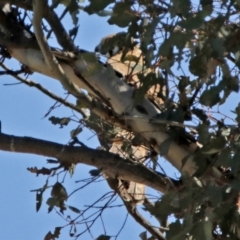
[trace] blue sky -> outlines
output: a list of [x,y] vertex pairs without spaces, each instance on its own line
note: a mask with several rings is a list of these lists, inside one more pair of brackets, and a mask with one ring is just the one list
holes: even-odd
[[[0,151],[0,159],[1,163],[0,176],[0,187],[1,191],[0,204],[0,222],[1,228],[0,235],[0,239],[11,240],[26,240],[30,239],[41,240],[48,231],[53,231],[56,226],[63,226],[67,224],[62,218],[53,211],[49,215],[47,212],[47,206],[45,202],[50,195],[49,191],[45,193],[42,207],[37,214],[35,208],[36,202],[35,197],[35,193],[31,193],[30,190],[42,187],[47,177],[43,176],[36,177],[25,169],[28,167],[41,167],[46,166],[46,158],[33,155],[12,153]],[[70,141],[70,131],[77,126],[71,122],[68,126],[61,129],[58,126],[52,125],[48,118],[53,115],[57,117],[71,116],[73,112],[63,106],[54,110],[47,118],[43,118],[49,109],[55,102],[35,89],[22,84],[7,86],[3,86],[3,84],[17,83],[12,77],[4,76],[0,76],[0,120],[2,124],[2,132],[19,136],[28,136],[66,144]],[[122,31],[115,26],[108,25],[107,18],[101,18],[95,15],[89,16],[82,11],[79,16],[79,32],[75,42],[80,48],[92,51],[102,37],[112,33]],[[74,195],[66,203],[82,210],[84,205],[89,205],[102,195],[110,190],[105,182],[101,182],[92,185]],[[105,228],[108,235],[115,235],[118,231],[126,216],[126,212],[121,208],[107,210],[103,215],[106,222]],[[74,182],[89,177],[88,171],[93,168],[82,165],[78,165],[75,173],[72,178],[68,175],[64,184],[69,193],[81,185]],[[59,82],[38,74],[33,74],[29,78],[38,82],[51,91],[60,95],[65,92]],[[129,217],[125,227],[118,239],[139,239],[139,234],[144,230]],[[91,148],[95,148],[99,146],[98,142],[91,132],[85,130],[78,138]],[[225,107],[233,111],[239,100],[239,95],[234,94]],[[103,233],[104,231],[100,221],[98,221],[92,231],[94,238]],[[62,230],[60,239],[70,239],[68,233],[69,227]],[[69,17],[64,20],[64,26],[72,26],[71,20]],[[20,65],[15,61],[11,61],[11,68],[16,68]],[[89,234],[85,234],[81,239],[89,240],[93,238]],[[76,213],[66,212],[73,217],[76,217]],[[58,46],[53,39],[51,42],[52,46]],[[85,226],[78,226],[79,232]],[[165,159],[160,162],[166,163]]]
[[[1,163],[0,176],[0,187],[1,191],[0,204],[0,222],[1,228],[0,235],[0,239],[11,240],[26,240],[31,239],[42,240],[48,231],[54,231],[54,227],[67,225],[65,221],[53,211],[49,215],[47,212],[47,206],[45,203],[50,194],[48,190],[44,195],[44,200],[40,210],[37,214],[35,209],[36,201],[36,195],[29,190],[41,188],[46,180],[46,176],[41,176],[37,177],[26,170],[29,167],[52,167],[46,164],[46,158],[33,155],[12,153],[0,151],[0,159]],[[2,124],[2,132],[19,136],[28,136],[66,144],[70,141],[70,131],[77,126],[71,123],[62,129],[57,126],[51,124],[48,117],[53,116],[60,117],[71,116],[73,112],[63,106],[54,110],[47,118],[43,118],[50,108],[55,102],[37,90],[22,84],[7,86],[2,84],[10,84],[18,82],[9,76],[0,76],[0,120]],[[92,51],[99,42],[102,37],[115,32],[123,31],[115,26],[109,26],[107,22],[107,18],[101,18],[95,15],[89,16],[82,11],[79,16],[79,32],[75,42],[80,48]],[[72,196],[67,203],[80,209],[85,205],[89,205],[95,201],[98,197],[111,190],[103,180],[102,182],[94,184]],[[105,228],[108,235],[115,235],[119,230],[126,216],[126,212],[121,208],[118,208],[105,211],[103,217],[106,222]],[[93,168],[82,165],[78,165],[74,176],[71,178],[67,175],[64,185],[69,193],[81,186],[74,181],[90,177],[88,171]],[[40,83],[49,90],[62,96],[64,91],[59,82],[38,74],[33,74],[28,78]],[[139,234],[144,230],[135,223],[129,215],[127,224],[118,239],[139,239]],[[88,146],[95,149],[99,145],[97,138],[90,132],[85,129],[78,138]],[[99,220],[93,228],[92,233],[95,238],[104,233],[102,225]],[[60,239],[69,239],[69,227],[62,230]],[[10,68],[19,68],[19,63],[11,60],[8,65]],[[68,17],[64,19],[64,26],[72,26],[72,20]],[[79,239],[93,239],[88,233]],[[77,216],[75,213],[68,212],[64,215],[70,214],[73,218]],[[58,46],[55,41],[51,39],[51,46]],[[78,228],[80,233],[84,226],[80,225]],[[121,204],[120,200],[115,204]]]

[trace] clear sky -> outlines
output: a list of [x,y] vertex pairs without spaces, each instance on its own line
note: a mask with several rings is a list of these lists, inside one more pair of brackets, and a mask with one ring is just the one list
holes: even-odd
[[[56,226],[63,226],[67,224],[62,218],[53,211],[49,215],[47,212],[47,206],[45,202],[50,195],[49,191],[45,193],[43,203],[40,210],[37,214],[35,209],[36,201],[36,196],[30,190],[42,187],[45,183],[46,177],[42,176],[37,177],[26,170],[27,167],[41,167],[46,166],[46,158],[33,155],[23,154],[17,154],[0,151],[0,159],[1,163],[0,174],[0,187],[1,191],[0,204],[0,239],[9,240],[42,240],[48,231],[53,231]],[[62,117],[72,116],[72,111],[62,106],[54,110],[48,117],[43,118],[50,108],[55,102],[37,90],[22,84],[7,86],[2,85],[18,82],[11,77],[5,76],[0,76],[0,120],[2,124],[2,132],[19,136],[28,136],[60,143],[67,144],[70,139],[70,131],[77,126],[72,123],[68,126],[61,129],[57,126],[53,125],[47,118],[51,116]],[[75,42],[80,48],[92,51],[102,37],[112,33],[123,31],[115,26],[108,25],[107,18],[101,18],[95,15],[89,16],[82,11],[79,16],[79,32]],[[106,183],[102,182],[93,184],[77,193],[70,198],[67,203],[80,209],[85,205],[89,205],[102,195],[110,190]],[[126,214],[123,208],[109,209],[103,215],[106,222],[105,228],[108,235],[115,235],[120,228],[125,218]],[[64,183],[69,193],[82,185],[74,181],[90,177],[88,171],[93,168],[82,165],[78,165],[75,174],[71,179],[68,174]],[[40,83],[51,91],[61,95],[65,92],[59,82],[38,74],[33,74],[29,78]],[[125,227],[118,239],[139,239],[139,234],[144,230],[135,223],[130,216]],[[91,148],[95,148],[99,146],[97,139],[91,132],[85,130],[78,138]],[[93,228],[92,232],[95,239],[99,235],[104,233],[103,226],[99,220]],[[233,111],[239,100],[233,97],[228,102],[228,106]],[[60,239],[69,239],[69,227],[62,230]],[[64,21],[65,26],[72,26],[71,20],[67,17]],[[19,68],[19,63],[11,61],[11,68]],[[88,233],[79,239],[91,240],[92,238]],[[68,213],[74,218],[77,214],[70,212],[66,212],[66,217]],[[78,226],[79,232],[86,226]],[[56,47],[56,42],[52,40],[52,45]],[[116,204],[121,204],[119,200]]]
[[[9,240],[42,240],[48,231],[54,231],[54,227],[67,225],[65,221],[53,211],[49,215],[47,212],[47,206],[45,203],[50,194],[49,190],[45,192],[42,206],[39,212],[36,214],[36,194],[29,191],[43,186],[46,180],[46,176],[36,176],[27,171],[27,167],[53,167],[45,164],[47,158],[33,155],[12,153],[0,151],[0,159],[1,163],[0,174],[0,187],[1,191],[0,204],[0,239]],[[2,124],[2,133],[11,134],[18,136],[28,136],[60,143],[67,144],[70,139],[70,131],[78,125],[72,123],[60,130],[59,126],[52,125],[48,119],[50,116],[63,117],[72,116],[72,111],[63,106],[54,110],[48,117],[44,118],[44,116],[55,102],[37,90],[22,84],[7,86],[3,84],[12,84],[18,82],[11,77],[7,76],[0,76],[0,120]],[[122,31],[115,26],[108,26],[107,19],[93,15],[89,16],[82,11],[79,16],[79,32],[75,42],[80,48],[92,51],[99,42],[101,38],[109,34]],[[89,205],[110,190],[106,183],[102,182],[94,184],[76,193],[68,200],[67,204],[83,209],[84,205]],[[108,235],[116,235],[122,225],[127,213],[122,207],[105,211],[103,217],[106,222],[105,228]],[[64,185],[69,193],[82,185],[79,183],[75,183],[75,181],[91,177],[87,171],[94,168],[82,165],[78,165],[74,176],[71,178],[67,175]],[[64,91],[59,82],[38,74],[33,74],[28,78],[40,83],[46,88],[53,92],[63,96]],[[139,234],[144,230],[135,223],[130,216],[125,227],[118,239],[139,239]],[[99,146],[98,140],[91,132],[84,130],[78,138],[91,148],[95,148]],[[100,221],[97,221],[92,230],[94,238],[105,232]],[[69,237],[69,227],[62,230],[60,239],[73,239]],[[20,68],[19,63],[11,60],[9,66],[13,69]],[[71,19],[68,17],[64,19],[65,27],[73,26]],[[64,214],[69,215],[73,218],[77,216],[74,212],[69,211]],[[93,239],[88,233],[79,239]],[[57,46],[56,42],[52,39],[51,46]],[[85,226],[80,225],[78,227],[79,233]],[[116,204],[121,204],[121,201],[117,201]],[[80,114],[76,115],[80,118]],[[102,206],[100,202],[98,206]]]

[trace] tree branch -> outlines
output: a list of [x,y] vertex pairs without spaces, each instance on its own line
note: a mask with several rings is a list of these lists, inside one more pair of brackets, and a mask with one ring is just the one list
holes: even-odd
[[[49,8],[45,8],[47,9],[44,9],[43,16],[49,24],[54,32],[58,42],[65,50],[72,51],[76,51],[78,50],[69,36],[61,23],[61,21],[59,21],[58,17],[54,11]],[[0,0],[0,3],[5,4],[3,3],[8,3],[16,6],[26,10],[32,11],[33,9],[33,1],[31,0],[26,1],[24,0]]]
[[138,212],[136,207],[134,207],[130,204],[128,202],[124,202],[125,206],[129,213],[135,220],[137,222],[142,226],[149,232],[151,233],[153,237],[159,240],[166,240],[166,239],[162,233],[158,230],[157,231],[156,227],[152,226],[150,222],[149,222]]
[[[160,111],[145,97],[141,103],[141,107],[146,110],[147,114],[140,113],[137,108],[133,107],[134,103],[133,95],[134,89],[121,79],[114,70],[110,66],[106,66],[100,63],[94,58],[94,54],[85,55],[80,52],[79,51],[78,58],[72,61],[68,61],[59,59],[59,62],[66,75],[71,82],[95,95],[93,89],[100,93],[110,105],[115,112],[120,115],[127,115],[131,118],[125,121],[126,127],[134,132],[134,133],[139,134],[148,142],[154,142],[155,150],[156,152],[160,153],[160,145],[171,138],[165,130],[165,126],[159,125],[145,121],[139,119],[148,117],[150,119],[154,118]],[[194,141],[191,145],[191,149],[188,145],[178,145],[175,141],[171,141],[168,151],[164,157],[181,172],[187,172],[191,176],[195,173],[198,168],[196,164],[193,160],[194,156],[192,149],[198,149],[197,145]],[[22,48],[16,43],[15,47],[8,46],[8,49],[12,57],[16,58],[19,61],[28,66],[34,71],[39,72],[48,76],[58,79],[59,75],[54,72],[50,71],[46,64],[40,51],[37,47],[33,48]],[[91,72],[92,69],[96,69],[95,72]],[[186,160],[183,165],[182,161]],[[27,36],[23,36],[27,39]]]
[[27,137],[18,137],[0,133],[0,150],[12,152],[25,153],[33,154],[55,158],[62,162],[72,163],[76,164],[81,163],[99,168],[104,172],[111,178],[118,178],[143,184],[161,192],[166,193],[171,190],[176,189],[177,186],[173,186],[175,180],[171,181],[169,178],[162,174],[157,174],[152,171],[141,164],[127,159],[123,159],[117,155],[112,153],[101,150],[97,150],[84,147],[76,147],[68,146],[48,141]]
[[153,237],[159,240],[165,240],[165,238],[161,232],[155,227],[150,224],[137,210],[136,206],[133,201],[126,201],[125,199],[126,189],[122,188],[124,187],[119,186],[118,179],[107,179],[108,184],[121,198],[128,212],[135,220],[137,222],[143,227],[150,233],[151,233]]
[[47,43],[46,39],[44,37],[42,30],[41,24],[43,12],[47,7],[47,1],[41,0],[34,0],[33,3],[33,9],[34,15],[33,20],[32,20],[36,38],[38,42],[38,44],[44,57],[44,59],[50,69],[50,70],[57,78],[67,90],[77,98],[79,97],[81,98],[83,93],[71,82],[58,62]]

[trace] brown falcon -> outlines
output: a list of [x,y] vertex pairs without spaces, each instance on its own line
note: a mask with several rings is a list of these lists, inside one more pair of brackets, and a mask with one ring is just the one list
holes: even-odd
[[[95,51],[107,57],[106,63],[112,66],[114,70],[122,75],[124,81],[125,81],[136,89],[136,90],[140,88],[142,84],[139,80],[138,74],[143,74],[145,75],[151,72],[157,73],[158,70],[155,68],[150,69],[144,67],[144,57],[140,49],[135,41],[127,36],[126,33],[116,33],[118,34],[109,35],[103,38],[100,43],[96,46]],[[143,203],[145,196],[145,186],[142,184],[132,182],[128,182],[118,179],[116,183],[116,180],[108,179],[109,185],[113,184],[118,184],[118,192],[124,201],[130,201],[136,204]],[[134,135],[122,129],[115,137],[110,151],[118,154],[122,157],[129,157],[127,152],[123,151],[123,144],[127,142],[131,142]],[[142,162],[146,159],[149,150],[143,145],[137,146],[131,146],[131,151],[132,155],[136,161]],[[147,91],[146,96],[157,106],[163,104],[163,102],[159,97],[158,99],[158,94],[161,88],[159,84],[156,84]]]

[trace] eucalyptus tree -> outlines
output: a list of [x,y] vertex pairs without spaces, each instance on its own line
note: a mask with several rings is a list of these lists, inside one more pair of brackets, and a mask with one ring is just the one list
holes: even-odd
[[[2,74],[8,74],[25,84],[36,88],[50,98],[54,99],[82,116],[71,136],[71,142],[67,145],[50,142],[46,139],[10,135],[4,132],[0,132],[0,150],[12,152],[35,154],[49,157],[48,163],[55,164],[55,167],[29,168],[30,172],[47,175],[45,185],[36,191],[37,200],[36,209],[40,210],[43,195],[46,189],[51,188],[51,194],[47,201],[50,212],[54,209],[62,214],[69,209],[77,213],[78,217],[70,222],[74,230],[70,235],[77,238],[90,229],[105,209],[111,207],[116,196],[120,198],[125,209],[146,231],[140,234],[140,239],[240,239],[239,208],[240,204],[239,189],[239,141],[240,105],[237,100],[229,109],[221,110],[233,94],[239,98],[240,36],[239,15],[240,1],[224,1],[202,0],[198,3],[194,1],[161,1],[145,0],[133,1],[91,0],[83,6],[79,1],[14,0],[10,1],[0,0],[2,9],[0,13],[0,37]],[[100,178],[106,181],[112,191],[103,208],[94,216],[84,217],[90,207],[82,211],[65,203],[69,196],[63,182],[58,181],[59,176],[65,172],[74,173],[74,167],[77,163],[95,167],[90,173],[90,183]],[[78,15],[81,11],[107,17],[110,25],[114,24],[123,29],[117,33],[99,40],[99,45],[91,51],[80,49],[74,42],[78,29]],[[71,101],[50,91],[44,86],[28,80],[20,74],[30,74],[35,72],[56,79],[76,101]],[[91,149],[79,141],[78,137],[83,127],[95,132],[101,145],[100,149]],[[179,173],[179,177],[171,178],[162,167],[159,155],[174,166]],[[49,120],[54,124],[65,126],[72,120],[68,117],[60,118],[51,116]],[[70,15],[73,23],[71,31],[67,32],[62,22],[66,13]],[[62,229],[56,226],[55,232],[46,234],[45,239],[53,239],[58,238]],[[11,58],[21,62],[21,69],[10,70]],[[139,210],[143,209],[157,220],[158,225],[154,225]],[[50,46],[49,39],[52,34],[61,48]],[[86,229],[78,233],[77,226],[86,222]],[[119,236],[109,236],[104,233],[97,239],[111,239]],[[59,5],[64,5],[64,12],[60,15],[57,10]],[[50,186],[47,182],[49,178],[56,179],[56,183]],[[151,199],[145,188],[150,189],[155,198]],[[174,220],[169,221],[169,216],[174,216]]]

